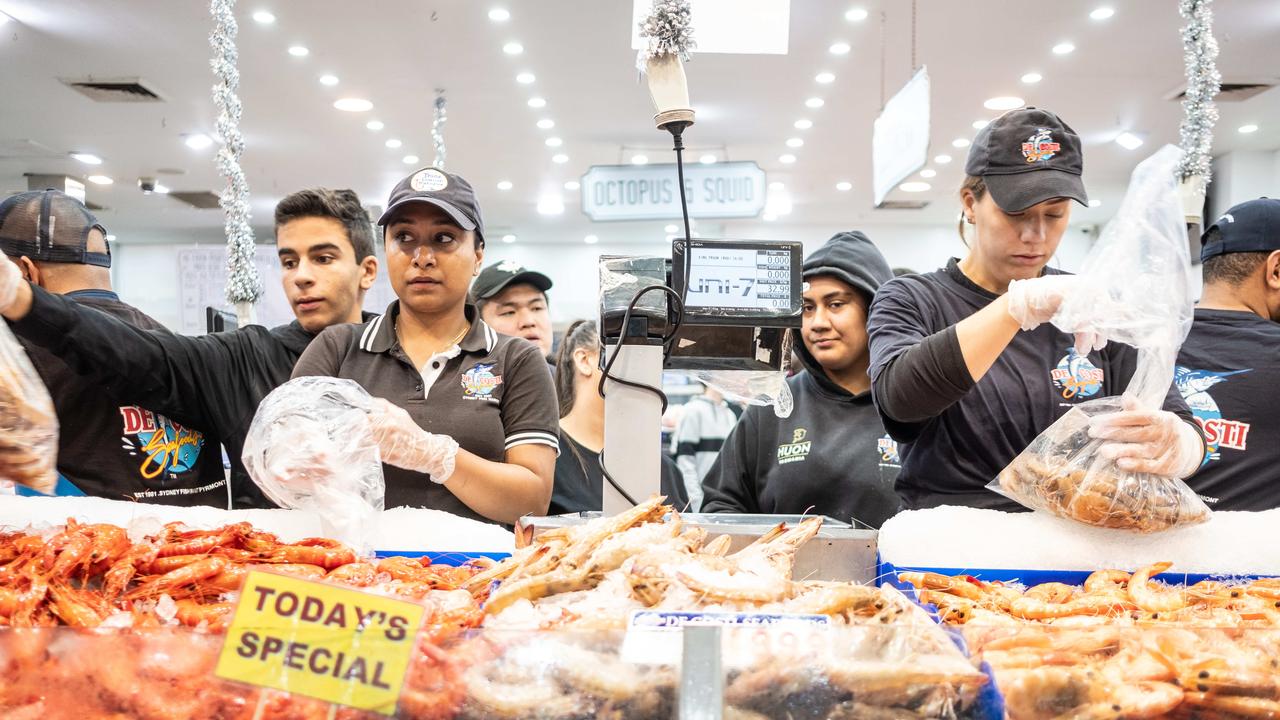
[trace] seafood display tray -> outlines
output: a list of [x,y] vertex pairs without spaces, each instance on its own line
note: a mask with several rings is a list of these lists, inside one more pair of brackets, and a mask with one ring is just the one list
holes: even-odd
[[[980,580],[991,582],[1016,582],[1029,586],[1050,583],[1060,583],[1080,586],[1094,571],[1029,569],[1000,569],[899,566],[878,559],[876,576],[878,585],[891,585],[914,597],[912,586],[897,580],[899,572],[927,572],[949,576],[968,575]],[[1161,579],[1183,585],[1190,585],[1207,580],[1223,581],[1252,580],[1264,576],[1253,574],[1198,573],[1181,573],[1167,571],[1161,574]]]

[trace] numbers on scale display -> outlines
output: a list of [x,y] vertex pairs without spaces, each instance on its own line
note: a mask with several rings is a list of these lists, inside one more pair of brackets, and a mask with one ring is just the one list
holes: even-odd
[[687,305],[693,307],[728,308],[737,310],[772,311],[786,311],[790,309],[792,298],[791,256],[786,251],[727,248],[695,248],[691,250]]

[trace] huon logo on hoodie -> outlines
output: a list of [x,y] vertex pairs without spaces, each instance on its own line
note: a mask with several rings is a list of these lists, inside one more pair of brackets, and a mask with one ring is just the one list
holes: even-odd
[[813,442],[807,440],[807,430],[803,428],[796,428],[792,434],[792,442],[779,445],[777,449],[777,461],[779,465],[802,461],[806,460]]

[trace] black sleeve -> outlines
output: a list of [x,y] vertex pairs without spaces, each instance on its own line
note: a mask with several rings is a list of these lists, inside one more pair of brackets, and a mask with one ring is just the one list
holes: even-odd
[[702,513],[760,513],[756,487],[758,459],[756,454],[761,448],[755,417],[758,407],[753,406],[747,410],[727,438],[716,460],[703,479],[702,486],[704,495],[701,507]]
[[673,459],[665,453],[661,453],[660,492],[667,497],[666,503],[682,511],[689,507],[689,497],[683,481],[683,475]]

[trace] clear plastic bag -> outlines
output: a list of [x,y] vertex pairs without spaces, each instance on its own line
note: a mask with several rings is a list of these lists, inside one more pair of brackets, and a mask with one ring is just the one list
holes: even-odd
[[695,370],[681,372],[718,391],[727,399],[753,405],[772,406],[778,418],[788,418],[793,410],[793,396],[789,388],[785,371],[704,371]]
[[59,428],[53,403],[47,390],[19,342],[4,322],[0,322],[0,479],[8,480],[46,494],[52,493],[57,483],[56,463]]
[[261,403],[248,432],[242,458],[252,479],[270,499],[285,508],[313,511],[320,516],[324,533],[365,552],[372,550],[374,520],[384,508],[385,486],[378,446],[374,439],[368,416],[374,400],[354,381],[329,377],[304,377],[294,379],[272,391]]
[[[1063,301],[1051,322],[1065,333],[1088,329],[1138,349],[1138,364],[1123,395],[1142,409],[1159,409],[1173,382],[1175,358],[1193,320],[1188,251],[1175,171],[1182,151],[1168,145],[1136,167],[1122,205],[1086,259],[1080,273],[1085,289]],[[1122,398],[1112,396],[1079,404],[1043,432],[987,487],[1028,507],[1096,526],[1153,532],[1207,521],[1211,511],[1181,479],[1122,471],[1098,453],[1104,441],[1089,438],[1088,427],[1091,418],[1121,411]]]

